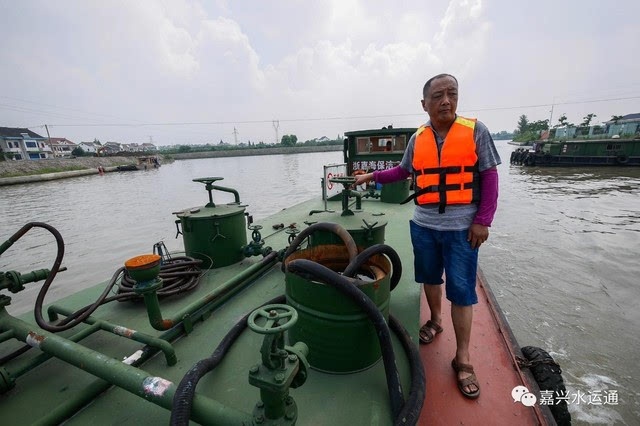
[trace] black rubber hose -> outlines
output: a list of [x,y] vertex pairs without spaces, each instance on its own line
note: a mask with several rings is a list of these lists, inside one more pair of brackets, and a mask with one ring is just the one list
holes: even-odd
[[[18,231],[8,239],[13,244],[34,227],[42,228],[50,232],[55,238],[57,245],[57,251],[56,258],[50,272],[40,290],[35,305],[34,313],[37,324],[43,329],[55,333],[69,329],[83,321],[89,316],[101,305],[116,300],[122,301],[136,299],[141,299],[143,297],[131,291],[134,283],[129,277],[123,266],[116,271],[100,296],[93,304],[83,307],[56,324],[49,324],[42,316],[42,306],[49,288],[60,268],[64,254],[64,241],[58,230],[52,226],[42,222],[31,222],[26,224]],[[157,294],[162,297],[169,296],[194,289],[198,285],[201,271],[197,266],[203,261],[185,256],[174,258],[161,266],[160,276],[164,281],[163,287]],[[31,346],[25,346],[1,358],[0,357],[0,366],[29,350]],[[119,289],[119,294],[111,296],[109,294],[122,274],[123,275]]]
[[[174,395],[171,411],[170,425],[175,426],[186,426],[189,424],[193,401],[197,384],[202,377],[215,368],[221,362],[233,343],[247,327],[247,320],[253,309],[240,319],[231,329],[223,339],[210,357],[197,362],[185,375],[180,382]],[[271,304],[278,303],[283,303],[287,300],[283,294],[263,304],[260,307]]]
[[389,317],[389,326],[399,339],[408,358],[411,374],[411,389],[407,400],[404,405],[400,414],[394,421],[394,425],[414,425],[418,422],[425,398],[426,386],[426,378],[424,368],[419,351],[406,330],[396,318],[391,315]]
[[313,224],[299,233],[289,246],[284,255],[282,263],[282,270],[284,273],[286,266],[284,260],[295,251],[304,240],[305,239],[316,231],[320,230],[334,233],[337,236],[342,239],[347,249],[350,263],[357,255],[358,251],[357,246],[352,237],[345,228],[336,223],[320,222],[319,223]]
[[334,287],[348,297],[355,303],[363,309],[375,327],[380,344],[391,403],[393,418],[398,418],[404,405],[404,399],[389,330],[383,315],[370,298],[356,287],[362,285],[363,281],[343,276],[320,264],[306,259],[297,259],[290,262],[287,267],[288,271],[308,279],[312,279]]
[[[203,262],[201,260],[186,256],[174,257],[170,260],[165,262],[161,265],[159,276],[163,281],[163,287],[157,291],[158,297],[163,297],[170,296],[195,289],[199,283],[199,279],[202,273],[201,269],[197,266]],[[143,298],[132,291],[136,283],[129,275],[125,269],[118,288],[118,294],[129,293],[131,299],[141,299]]]
[[393,269],[390,284],[390,290],[393,290],[397,285],[401,278],[402,272],[402,263],[396,251],[388,245],[382,244],[377,244],[367,248],[359,254],[356,258],[351,261],[342,274],[348,277],[353,277],[360,269],[362,265],[368,261],[371,256],[378,254],[384,254],[390,259]]

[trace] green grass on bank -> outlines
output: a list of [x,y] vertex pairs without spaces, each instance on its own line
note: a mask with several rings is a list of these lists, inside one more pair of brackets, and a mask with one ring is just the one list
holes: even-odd
[[47,167],[32,171],[28,171],[8,172],[0,173],[0,178],[16,177],[21,176],[29,176],[36,175],[69,171],[81,170],[85,170],[90,168],[77,165],[69,165],[71,166],[59,167]]

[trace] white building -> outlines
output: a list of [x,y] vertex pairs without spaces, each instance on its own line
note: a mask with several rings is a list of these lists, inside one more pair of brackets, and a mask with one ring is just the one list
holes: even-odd
[[65,138],[50,138],[49,143],[54,157],[59,158],[70,157],[72,156],[72,152],[78,145],[69,140]]
[[101,145],[94,142],[80,142],[79,147],[86,153],[96,154],[98,149],[101,148]]
[[53,152],[46,142],[47,138],[43,137],[36,133],[26,128],[18,128],[0,127],[0,151],[6,154],[5,156],[16,160],[22,160],[27,159],[34,160],[45,159],[53,157]]

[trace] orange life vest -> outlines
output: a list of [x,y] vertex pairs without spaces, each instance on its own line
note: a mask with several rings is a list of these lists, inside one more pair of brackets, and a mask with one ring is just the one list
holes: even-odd
[[413,199],[417,205],[434,204],[439,204],[439,213],[444,213],[446,205],[459,204],[468,204],[479,201],[479,184],[478,161],[474,133],[476,119],[469,119],[458,116],[452,125],[439,152],[433,131],[429,126],[423,126],[418,129],[414,145],[413,161],[415,193],[403,202]]

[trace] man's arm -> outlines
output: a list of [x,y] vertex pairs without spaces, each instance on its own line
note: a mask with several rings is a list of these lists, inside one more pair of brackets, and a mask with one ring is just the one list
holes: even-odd
[[477,122],[474,135],[478,157],[479,169],[480,201],[476,215],[468,232],[468,239],[473,249],[477,248],[488,239],[490,227],[497,209],[498,189],[498,175],[496,166],[502,162],[496,150],[495,145],[487,128],[481,122]]

